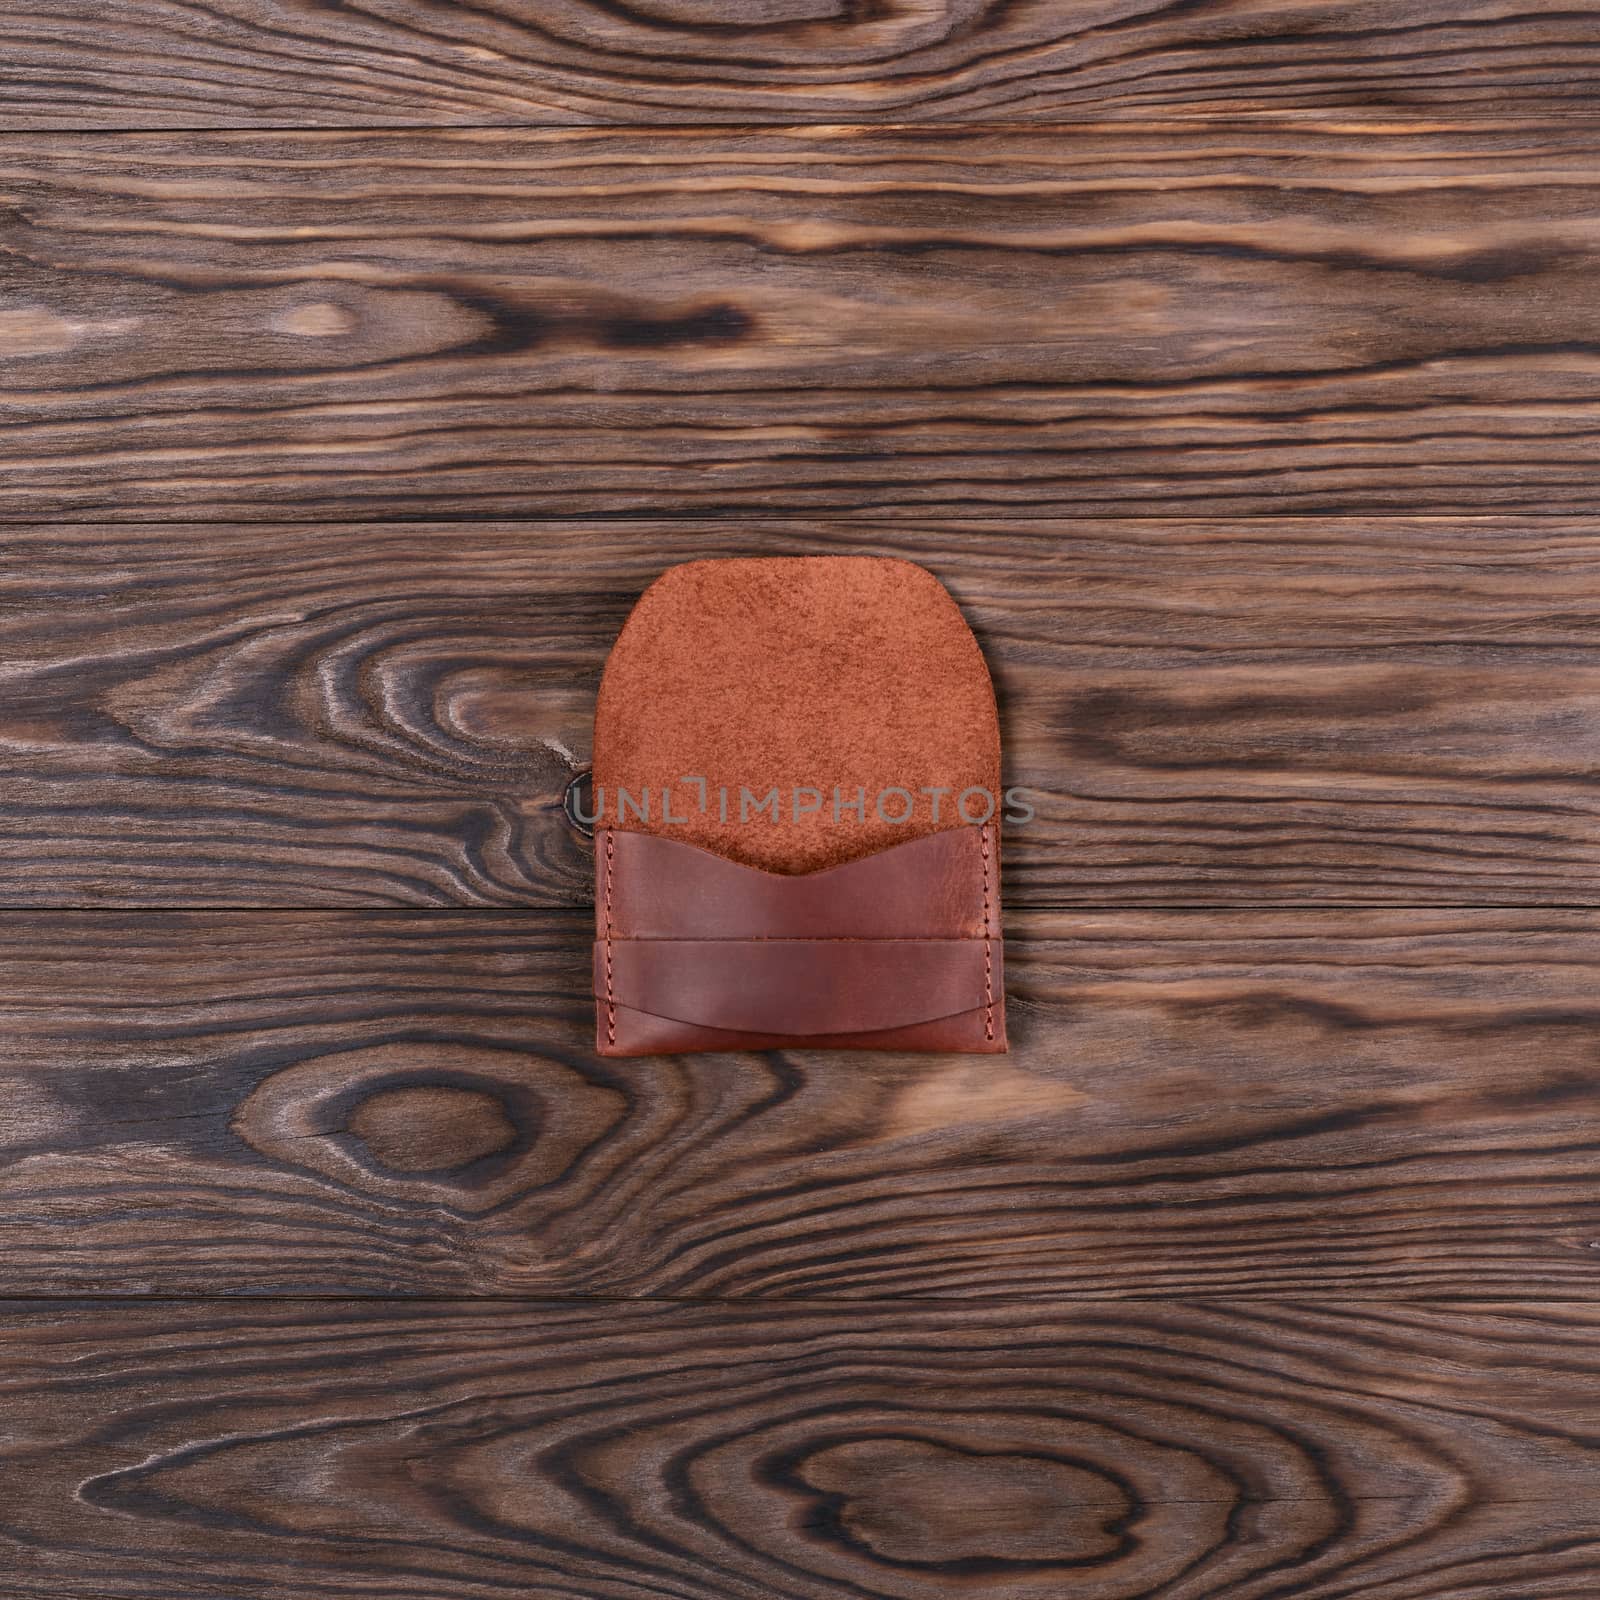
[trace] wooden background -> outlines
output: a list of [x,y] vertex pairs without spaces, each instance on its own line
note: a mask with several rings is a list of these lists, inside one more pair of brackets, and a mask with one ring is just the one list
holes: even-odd
[[[0,0],[0,1600],[1594,1600],[1600,1561],[1600,10],[1548,3],[1060,0],[477,0]],[[601,1062],[590,1050],[588,844],[564,819],[606,650],[635,596],[666,563],[702,555],[857,551],[921,559],[961,600],[996,675],[1009,768],[1040,813],[1005,846],[1011,1056],[999,1060],[793,1053]]]

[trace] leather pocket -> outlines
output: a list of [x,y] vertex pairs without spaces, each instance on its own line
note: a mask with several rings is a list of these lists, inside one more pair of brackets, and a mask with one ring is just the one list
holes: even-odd
[[991,829],[988,825],[942,831],[827,870],[794,876],[770,873],[673,840],[605,829],[597,837],[597,932],[593,961],[598,1049],[607,1056],[794,1046],[988,1052],[1004,1051],[1002,965]]
[[993,951],[985,942],[961,940],[666,940],[620,940],[597,948],[597,973],[606,995],[624,1007],[695,1026],[731,1032],[810,1036],[855,1035],[911,1026],[982,1008],[985,997],[985,968],[993,963]]

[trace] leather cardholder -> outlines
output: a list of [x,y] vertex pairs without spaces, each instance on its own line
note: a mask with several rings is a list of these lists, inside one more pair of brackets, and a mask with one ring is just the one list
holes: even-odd
[[669,569],[639,600],[612,652],[602,684],[595,726],[596,914],[593,973],[599,1053],[609,1056],[799,1047],[990,1053],[1006,1050],[999,884],[999,735],[992,688],[974,638],[945,589],[919,566],[870,556],[707,560]]

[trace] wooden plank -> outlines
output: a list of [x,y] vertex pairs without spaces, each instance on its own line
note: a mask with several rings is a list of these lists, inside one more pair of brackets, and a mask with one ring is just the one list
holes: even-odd
[[786,1298],[1359,1294],[1593,1297],[1600,1286],[1600,1194],[1595,1184],[1594,982],[1600,942],[1593,915],[1573,912],[1027,913],[1008,921],[1009,1058],[990,1060],[817,1052],[602,1061],[593,1056],[587,918],[577,913],[10,914],[0,924],[0,1277],[11,1294],[458,1293]]
[[1165,109],[1231,116],[1312,108],[1547,114],[1593,109],[1600,24],[1590,9],[1549,0],[1500,7],[1477,0],[1389,0],[1381,9],[1263,0],[1133,7],[1110,0],[987,7],[961,0],[930,6],[769,5],[762,0],[624,8],[587,0],[556,7],[390,1],[380,8],[249,0],[203,5],[194,0],[55,0],[47,7],[9,6],[0,22],[0,119],[9,127],[197,127],[900,120],[1142,115]]
[[1600,829],[1592,757],[1600,731],[1600,534],[1592,520],[1488,518],[1465,520],[762,522],[371,526],[62,526],[11,530],[0,555],[1,901],[12,906],[579,905],[592,897],[591,853],[561,810],[565,784],[587,762],[598,673],[630,604],[665,564],[694,557],[871,550],[924,561],[950,585],[982,639],[1000,694],[1009,783],[1022,787],[1038,814],[1005,835],[1006,899],[1021,904],[1595,903],[1600,897]]
[[246,1305],[9,1306],[0,1319],[0,1377],[8,1412],[0,1459],[0,1535],[10,1596],[183,1600],[250,1594],[273,1600],[380,1593],[398,1600],[456,1600],[511,1593],[549,1600],[921,1600],[927,1596],[1107,1600],[1160,1594],[1174,1600],[1410,1600],[1418,1594],[1581,1600],[1600,1562],[1599,1312],[1569,1305],[1466,1306],[1170,1305],[770,1308],[289,1302]]
[[1095,127],[605,132],[7,137],[0,140],[0,251],[6,260],[0,516],[211,519],[841,512],[1067,514],[1588,512],[1598,495],[1600,308],[1590,267],[1600,227],[1600,128],[1431,124],[1309,128],[1180,124]]

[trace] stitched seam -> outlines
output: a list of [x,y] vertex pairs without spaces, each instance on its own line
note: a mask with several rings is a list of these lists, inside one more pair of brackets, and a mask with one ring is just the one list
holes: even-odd
[[985,968],[985,1039],[992,1042],[994,1036],[993,973],[993,944],[991,934],[991,905],[989,828],[987,824],[980,829],[983,875],[983,922],[985,946],[984,958]]
[[607,1044],[614,1047],[616,1036],[616,1008],[614,995],[612,935],[613,832],[607,829],[605,838],[604,903],[606,999],[607,1003]]

